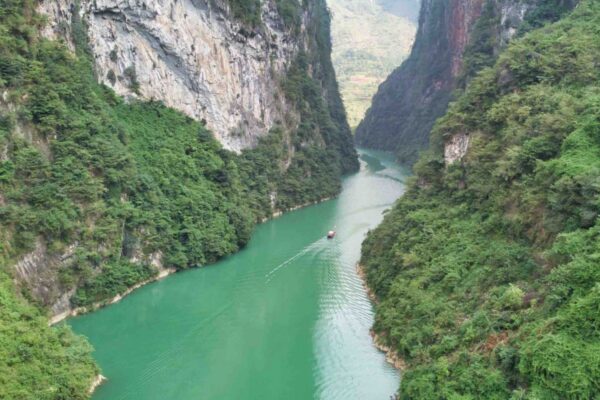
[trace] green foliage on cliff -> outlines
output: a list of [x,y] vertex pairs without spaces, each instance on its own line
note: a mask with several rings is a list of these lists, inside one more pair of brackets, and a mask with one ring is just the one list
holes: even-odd
[[41,399],[80,400],[88,398],[88,391],[94,378],[99,372],[91,358],[91,348],[84,339],[74,335],[66,326],[55,328],[48,327],[47,317],[37,309],[16,296],[11,280],[4,271],[0,271],[0,398],[8,400],[17,399]]
[[[256,222],[278,209],[286,209],[338,193],[341,174],[353,170],[357,164],[348,129],[330,64],[319,66],[319,76],[309,77],[307,65],[295,67],[282,84],[299,112],[298,129],[275,128],[256,148],[237,155],[223,149],[202,124],[156,102],[125,102],[107,88],[97,83],[86,46],[83,22],[74,17],[71,33],[78,50],[72,55],[63,43],[41,39],[38,33],[45,20],[34,12],[37,2],[30,0],[4,0],[0,1],[0,203],[0,277],[14,274],[8,267],[39,243],[46,244],[48,257],[62,257],[60,272],[55,265],[46,265],[52,289],[34,298],[25,286],[18,295],[9,284],[0,284],[0,327],[7,358],[0,359],[0,370],[13,369],[0,378],[0,397],[4,399],[76,399],[88,397],[87,389],[95,370],[88,349],[65,328],[48,328],[41,311],[27,305],[25,298],[41,308],[56,301],[58,292],[77,289],[71,303],[83,307],[109,298],[158,273],[152,262],[158,259],[167,267],[185,268],[209,264],[245,246]],[[315,50],[307,51],[317,64],[329,58],[329,38],[319,27],[311,26],[318,34],[311,38]],[[11,375],[29,363],[48,367],[30,370],[35,376],[23,372],[18,379]],[[328,14],[321,1],[314,12]],[[27,328],[32,336],[18,337]],[[316,17],[315,24],[328,22]],[[71,371],[72,378],[62,377]]]
[[525,13],[522,19],[510,14],[503,19],[501,8],[505,5],[495,0],[489,0],[484,3],[482,13],[473,27],[468,44],[465,51],[462,70],[458,86],[463,89],[468,80],[483,68],[492,66],[496,60],[500,48],[506,44],[502,35],[511,30],[515,30],[517,36],[521,36],[527,32],[558,20],[574,8],[578,0],[544,0],[522,5],[516,5],[512,7],[524,7]]
[[232,12],[235,17],[250,26],[258,26],[261,22],[261,4],[260,0],[228,0]]
[[365,116],[357,128],[355,135],[357,144],[364,147],[397,152],[400,162],[412,164],[416,161],[419,151],[427,146],[429,133],[436,119],[444,113],[451,96],[452,86],[452,65],[454,58],[451,39],[453,7],[458,7],[455,2],[428,0],[422,2],[421,22],[410,55],[404,63],[391,73],[379,87]]
[[[417,176],[406,194],[364,243],[363,261],[368,282],[378,296],[375,330],[407,363],[400,390],[403,399],[594,399],[600,391],[600,313],[600,275],[597,270],[600,254],[600,69],[600,2],[583,1],[572,15],[551,26],[533,32],[512,43],[495,64],[478,74],[433,130],[432,149],[415,165]],[[453,135],[469,133],[470,148],[463,160],[445,167],[442,146]]]
[[[261,0],[228,0],[232,12],[234,17],[250,27],[257,27],[262,24],[261,9]],[[302,8],[306,5],[306,1],[290,0],[275,0],[277,10],[287,28],[291,29],[295,29],[301,24],[301,18]]]
[[157,272],[154,268],[146,264],[134,263],[125,261],[115,262],[103,263],[101,273],[96,275],[84,282],[82,286],[78,288],[71,299],[71,303],[76,307],[87,307],[105,301],[123,293],[137,284],[156,276]]
[[[514,2],[487,0],[462,5],[448,1],[426,0],[421,17],[421,24],[410,57],[381,84],[370,108],[356,131],[356,142],[365,147],[396,151],[401,162],[412,164],[418,159],[418,153],[428,148],[431,131],[435,121],[445,113],[449,102],[461,92],[469,80],[479,71],[494,64],[498,55],[506,46],[510,36],[519,37],[531,30],[557,20],[571,10],[577,4],[577,0],[533,0]],[[468,41],[464,53],[458,56],[463,58],[460,71],[454,71],[457,55],[462,49],[462,40]],[[477,15],[481,6],[481,16],[472,22],[467,23],[465,13]]]

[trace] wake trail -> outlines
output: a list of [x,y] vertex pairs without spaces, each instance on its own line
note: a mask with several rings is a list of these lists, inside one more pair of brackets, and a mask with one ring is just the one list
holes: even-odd
[[310,244],[301,250],[296,254],[278,265],[265,275],[265,278],[267,278],[267,283],[272,279],[277,272],[291,263],[297,259],[310,252],[318,248],[320,244],[321,244],[327,239],[321,238]]

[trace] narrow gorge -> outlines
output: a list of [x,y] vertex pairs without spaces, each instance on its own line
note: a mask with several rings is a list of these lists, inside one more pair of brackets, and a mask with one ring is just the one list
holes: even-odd
[[[293,1],[60,1],[4,0],[0,9],[0,224],[3,342],[0,366],[1,373],[0,398],[88,398],[88,388],[98,371],[87,344],[64,327],[48,328],[47,317],[57,319],[75,309],[92,308],[171,269],[179,270],[210,264],[246,246],[256,223],[277,213],[337,195],[341,189],[341,175],[357,171],[359,165],[330,59],[329,15],[323,0],[300,3]],[[19,335],[24,329],[31,333],[26,338]]]
[[514,37],[554,20],[573,8],[576,2],[569,0],[546,1],[542,0],[523,1],[519,0],[453,0],[447,1],[423,0],[421,10],[418,32],[409,58],[388,77],[375,94],[372,104],[356,131],[356,143],[361,146],[395,151],[401,161],[411,164],[417,160],[419,152],[427,148],[431,130],[436,120],[443,116],[456,90],[460,91],[480,69],[491,66],[498,55]]
[[599,355],[600,255],[600,2],[594,0],[9,0],[0,0],[0,400],[158,399],[441,399],[572,400],[595,399],[600,391]]

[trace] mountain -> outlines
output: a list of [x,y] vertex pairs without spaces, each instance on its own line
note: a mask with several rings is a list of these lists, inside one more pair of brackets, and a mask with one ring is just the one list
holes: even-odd
[[599,391],[600,373],[598,369],[600,286],[598,267],[600,228],[600,95],[600,2],[585,0],[563,18],[513,40],[492,65],[475,74],[433,129],[430,148],[414,167],[416,175],[405,194],[364,242],[362,263],[366,278],[377,300],[374,330],[381,345],[389,349],[404,367],[400,392],[401,399],[463,398],[478,399],[593,399]]
[[356,127],[363,117],[379,84],[387,77],[389,73],[407,57],[413,42],[418,18],[419,0],[329,0],[328,4],[332,13],[333,60],[347,112],[350,125]]
[[359,145],[370,148],[395,150],[402,162],[414,163],[419,152],[427,147],[431,129],[436,119],[443,115],[455,89],[461,89],[471,76],[482,67],[491,65],[498,54],[515,35],[519,35],[539,25],[542,21],[555,20],[572,7],[574,2],[564,0],[547,1],[497,0],[478,0],[458,1],[427,0],[422,2],[419,28],[410,57],[383,82],[373,99],[372,105],[356,130],[356,141]]
[[330,18],[324,1],[259,0],[138,0],[52,1],[4,0],[0,8],[0,328],[0,399],[88,399],[88,390],[97,372],[88,344],[65,327],[48,328],[48,317],[59,319],[76,310],[92,309],[134,286],[169,270],[203,266],[236,251],[246,244],[256,222],[282,211],[338,194],[342,175],[359,167],[331,61]]

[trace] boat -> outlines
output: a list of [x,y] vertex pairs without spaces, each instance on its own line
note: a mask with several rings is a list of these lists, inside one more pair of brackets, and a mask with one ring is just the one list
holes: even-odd
[[332,230],[328,232],[327,237],[329,239],[333,239],[335,237],[336,233],[336,232]]

